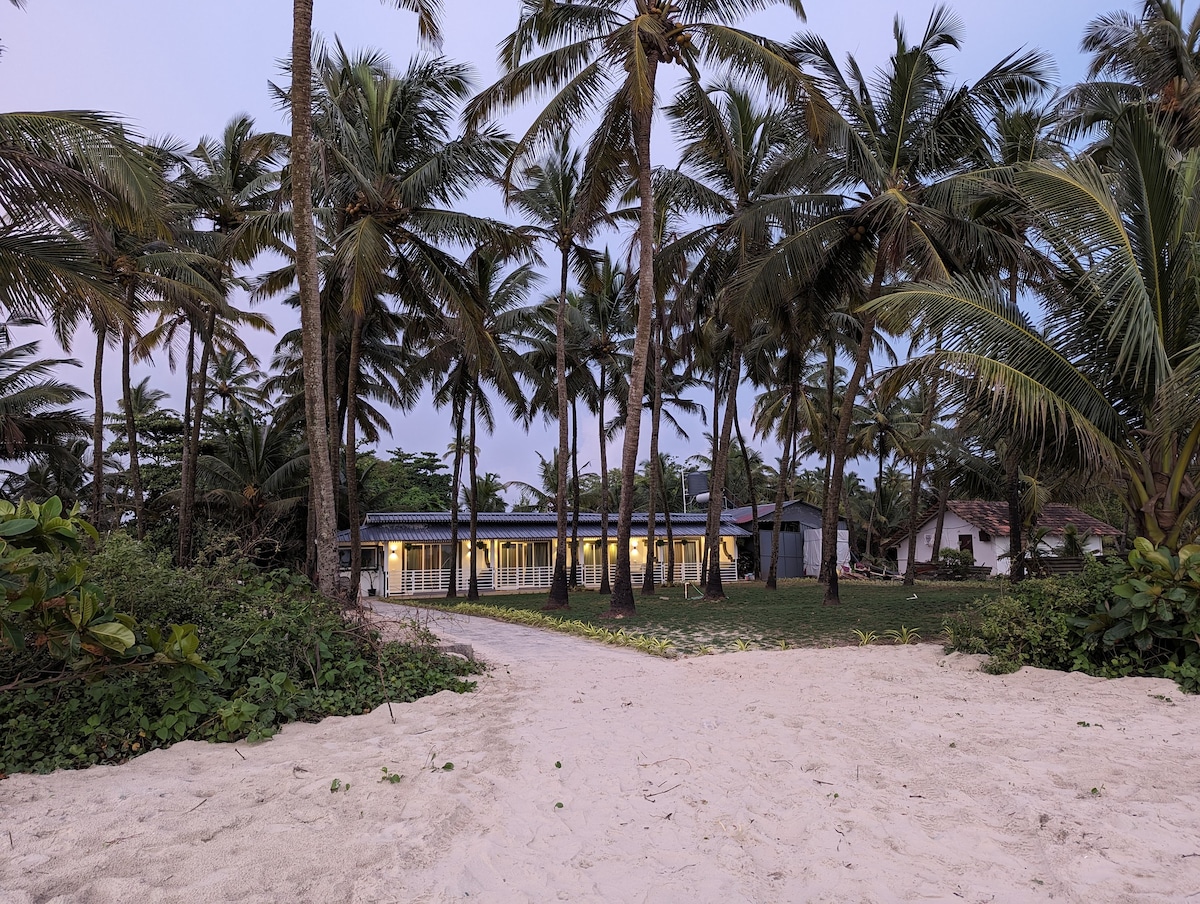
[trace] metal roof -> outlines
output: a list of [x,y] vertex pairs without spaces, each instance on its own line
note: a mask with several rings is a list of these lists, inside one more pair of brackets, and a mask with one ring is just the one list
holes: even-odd
[[[401,542],[446,542],[450,540],[450,514],[446,512],[434,513],[368,513],[360,531],[362,543]],[[477,527],[477,538],[483,540],[554,540],[557,535],[557,521],[555,513],[479,513]],[[676,538],[689,539],[705,536],[706,516],[700,513],[671,514],[672,533]],[[602,517],[597,513],[579,513],[580,538],[593,539],[599,536]],[[648,520],[647,513],[635,513],[633,517],[633,536],[646,537]],[[725,537],[749,537],[750,533],[724,520],[720,532]],[[469,514],[460,513],[459,539],[467,538],[469,527]],[[656,516],[656,536],[665,537],[666,523],[661,514]],[[609,536],[615,538],[617,523],[616,515],[609,515]],[[349,530],[338,532],[338,542],[349,542]]]
[[[789,500],[783,504],[783,520],[796,520],[795,513],[803,510],[815,515],[819,521],[823,512],[819,507],[801,500]],[[753,521],[753,507],[748,505],[726,510],[722,513],[722,518],[738,524],[747,524]],[[761,503],[757,506],[759,521],[769,520],[773,515],[776,506],[773,502]]]

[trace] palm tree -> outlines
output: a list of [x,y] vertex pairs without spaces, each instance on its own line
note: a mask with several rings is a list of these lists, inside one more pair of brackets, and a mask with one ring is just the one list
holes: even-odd
[[352,562],[351,587],[357,586],[359,513],[356,454],[357,388],[362,330],[372,310],[378,311],[383,298],[394,294],[405,309],[435,313],[446,285],[453,283],[454,260],[434,243],[440,240],[491,243],[501,249],[519,244],[507,226],[452,209],[475,183],[493,174],[510,149],[507,140],[494,128],[479,128],[453,139],[448,127],[471,90],[466,67],[443,60],[413,60],[403,73],[394,73],[381,55],[369,52],[352,57],[339,45],[318,58],[317,112],[314,126],[323,163],[318,195],[326,205],[325,234],[331,249],[330,274],[341,293],[340,318],[347,326],[350,340],[346,391],[346,471]]
[[502,44],[500,62],[505,74],[470,105],[469,116],[476,121],[549,89],[554,95],[517,145],[516,161],[599,107],[601,117],[585,157],[585,172],[612,173],[632,158],[637,176],[639,208],[638,240],[639,272],[638,307],[622,461],[622,492],[618,519],[617,572],[609,615],[623,618],[635,613],[629,550],[643,397],[655,296],[654,286],[655,200],[652,181],[651,136],[659,66],[678,62],[692,81],[699,80],[699,62],[714,63],[774,88],[793,86],[798,73],[784,49],[773,41],[736,28],[733,24],[748,13],[780,4],[803,16],[800,0],[714,0],[702,3],[653,3],[648,0],[596,0],[580,3],[569,0],[523,0],[516,29]]
[[257,369],[257,360],[231,349],[217,353],[210,361],[209,373],[213,394],[220,399],[222,415],[231,410],[235,412],[246,406],[256,410],[266,405],[267,397],[262,384],[266,374]]
[[229,416],[216,438],[214,452],[198,459],[205,499],[210,506],[226,515],[241,537],[244,550],[257,556],[269,555],[287,539],[286,521],[302,507],[306,499],[304,477],[308,465],[298,423],[277,418],[267,421],[246,407]]
[[557,482],[557,541],[555,562],[546,609],[568,608],[568,577],[566,567],[567,535],[568,392],[567,363],[567,314],[569,281],[572,265],[580,278],[587,279],[592,273],[594,253],[584,244],[599,227],[614,222],[608,210],[614,191],[613,183],[595,178],[605,174],[601,171],[584,172],[582,152],[571,149],[569,131],[565,131],[543,159],[521,171],[516,183],[508,187],[507,200],[531,222],[530,233],[555,247],[560,255],[560,278],[555,313],[555,362],[554,366],[559,445],[557,463],[561,470]]
[[606,418],[606,403],[614,395],[622,405],[628,386],[626,381],[630,366],[629,351],[634,324],[629,317],[635,282],[627,272],[615,264],[606,250],[595,266],[595,274],[588,280],[592,287],[578,298],[581,317],[572,319],[572,326],[579,334],[572,344],[582,350],[582,355],[589,365],[596,368],[594,391],[587,394],[598,422],[601,533],[600,552],[601,581],[599,591],[602,595],[611,594],[608,553],[608,537],[610,506],[610,494],[608,482],[607,447],[611,435]]
[[44,314],[49,299],[107,291],[115,295],[83,241],[63,223],[100,220],[125,228],[142,219],[161,197],[161,176],[134,137],[120,121],[106,115],[83,111],[53,111],[49,112],[0,113],[0,223],[0,303],[10,315],[27,316]]
[[1046,88],[1045,58],[1037,52],[1008,55],[972,85],[955,86],[949,82],[941,52],[959,45],[961,22],[946,7],[935,8],[920,39],[912,45],[899,18],[895,24],[895,51],[887,67],[869,81],[852,56],[844,74],[823,39],[813,33],[797,37],[790,46],[802,65],[810,71],[832,111],[826,113],[819,138],[828,168],[823,178],[832,189],[811,202],[823,214],[787,235],[758,266],[748,270],[746,278],[768,301],[777,302],[798,286],[787,274],[803,274],[802,292],[820,288],[816,296],[830,309],[839,298],[851,298],[862,329],[832,437],[831,475],[823,513],[822,572],[826,579],[825,604],[839,604],[836,561],[837,523],[855,405],[869,367],[878,323],[872,309],[859,306],[883,296],[896,278],[937,279],[959,270],[964,256],[955,249],[1003,245],[1005,238],[973,224],[955,206],[954,181],[982,159],[986,144],[984,113]]
[[57,378],[56,371],[63,366],[80,366],[77,360],[45,358],[39,354],[39,342],[12,345],[6,326],[3,342],[0,346],[0,458],[9,461],[26,461],[36,458],[58,460],[66,453],[69,442],[87,433],[87,423],[79,412],[64,407],[86,396],[83,392]]
[[[1080,48],[1092,54],[1087,80],[1070,91],[1063,106],[1069,131],[1084,131],[1113,119],[1127,103],[1149,103],[1160,126],[1164,128],[1172,144],[1183,150],[1200,147],[1200,8],[1185,22],[1183,0],[1176,5],[1172,0],[1143,0],[1141,16],[1122,10],[1102,15],[1088,23]],[[1116,81],[1100,80],[1105,76]]]
[[[279,246],[254,228],[254,218],[277,207],[278,168],[286,142],[280,134],[255,132],[253,119],[240,114],[227,123],[220,140],[205,137],[187,157],[181,179],[183,194],[193,216],[211,227],[206,231],[193,231],[190,239],[216,262],[208,275],[217,292],[184,306],[189,320],[189,348],[186,363],[188,395],[183,416],[189,431],[184,449],[178,556],[182,565],[190,562],[200,436],[208,401],[209,367],[218,341],[219,325],[240,322],[259,328],[271,328],[267,319],[236,309],[229,302],[230,289],[240,283],[233,275],[234,266],[249,264],[265,246]],[[200,360],[194,364],[193,345],[197,333],[200,340]]]
[[1104,167],[1088,156],[1063,164],[1038,160],[1010,174],[1032,213],[1031,228],[1051,254],[1052,276],[1039,285],[1049,316],[1041,330],[1008,301],[1004,285],[963,277],[942,285],[913,287],[880,304],[942,333],[946,347],[908,366],[910,374],[939,373],[960,405],[981,407],[991,419],[1007,424],[1013,434],[1062,461],[1077,460],[1115,474],[1130,518],[1141,536],[1175,549],[1195,536],[1200,495],[1196,489],[1195,455],[1200,443],[1200,362],[1195,343],[1200,331],[1200,306],[1191,285],[1196,276],[1200,205],[1195,187],[1200,181],[1200,149],[1180,154],[1172,145],[1172,135],[1144,105],[1130,105],[1112,122]]
[[[525,368],[514,343],[530,313],[523,303],[539,278],[530,264],[522,264],[505,271],[512,257],[490,247],[477,248],[451,277],[447,304],[441,314],[410,319],[404,340],[416,357],[412,372],[418,380],[432,382],[435,406],[450,405],[455,432],[451,514],[451,543],[458,547],[458,495],[464,450],[471,470],[467,488],[478,488],[476,469],[476,430],[479,417],[490,432],[495,426],[495,417],[491,401],[483,391],[485,384],[492,387],[516,419],[526,415],[524,393],[517,379]],[[457,595],[458,552],[451,560],[448,596]],[[478,505],[475,496],[470,507],[471,550],[475,549]],[[468,593],[474,598],[479,594],[473,553]]]
[[[291,195],[297,283],[299,287],[306,429],[311,457],[310,468],[314,530],[308,544],[316,550],[317,585],[324,594],[334,593],[338,572],[338,555],[335,541],[336,515],[331,467],[325,376],[322,366],[323,325],[316,234],[313,216],[313,189],[312,26],[313,0],[294,0],[292,23],[292,85],[288,95],[292,127],[291,154]],[[419,33],[424,40],[434,43],[440,40],[440,3],[435,0],[390,0],[395,7],[417,12]]]
[[[809,155],[794,123],[779,109],[763,102],[744,85],[726,82],[707,88],[690,84],[668,111],[683,142],[680,171],[664,177],[674,203],[711,221],[676,242],[681,250],[701,258],[688,281],[688,293],[697,307],[696,322],[706,327],[696,335],[708,337],[714,382],[725,385],[725,415],[713,459],[705,549],[716,551],[733,425],[737,422],[736,401],[744,352],[759,324],[783,310],[800,313],[808,306],[772,306],[733,276],[770,247],[779,224],[797,221],[797,195],[811,186]],[[723,599],[719,561],[715,556],[706,571],[705,598]],[[794,341],[802,343],[818,326],[796,320]],[[717,401],[714,397],[714,430],[716,434]]]

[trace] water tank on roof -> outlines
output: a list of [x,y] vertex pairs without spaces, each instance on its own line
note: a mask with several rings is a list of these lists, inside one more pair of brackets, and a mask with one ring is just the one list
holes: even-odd
[[709,488],[709,483],[708,474],[703,472],[693,472],[686,475],[685,479],[687,495],[700,501],[698,497],[703,494],[707,496]]

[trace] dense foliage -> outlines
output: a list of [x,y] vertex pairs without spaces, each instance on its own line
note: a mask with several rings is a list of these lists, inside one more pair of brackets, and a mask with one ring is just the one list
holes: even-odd
[[[36,771],[120,762],[140,753],[186,739],[220,741],[267,738],[286,722],[368,712],[388,701],[407,701],[445,689],[463,691],[474,686],[461,678],[477,668],[461,659],[436,654],[430,647],[385,643],[368,627],[346,621],[339,606],[315,593],[307,581],[287,571],[264,573],[230,562],[185,571],[172,568],[166,556],[152,556],[143,545],[117,534],[88,563],[89,573],[115,610],[129,613],[142,622],[195,624],[200,654],[213,670],[212,676],[175,670],[128,670],[106,674],[102,680],[61,682],[0,692],[0,772]],[[0,654],[0,686],[44,667],[45,649]]]
[[1126,561],[1105,565],[1090,563],[1082,575],[1022,582],[1000,598],[983,603],[976,616],[959,616],[946,624],[947,650],[991,654],[984,670],[1001,675],[1028,666],[1078,671],[1108,677],[1135,675],[1173,678],[1187,692],[1200,692],[1200,546],[1186,546],[1176,554],[1139,538]]

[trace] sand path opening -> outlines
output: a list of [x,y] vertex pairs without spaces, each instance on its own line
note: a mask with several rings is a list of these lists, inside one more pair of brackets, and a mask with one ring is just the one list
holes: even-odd
[[[470,643],[491,666],[474,693],[439,695],[371,714],[287,727],[269,743],[222,745],[186,742],[122,765],[0,781],[0,902],[19,904],[141,902],[671,902],[1174,902],[1200,899],[1200,703],[1164,680],[1111,681],[1031,669],[1004,678],[980,674],[976,657],[944,656],[936,645],[755,652],[666,660],[529,628],[439,613],[422,616],[444,640]],[[403,618],[408,611],[379,603],[381,618]],[[382,783],[384,767],[404,778]]]

